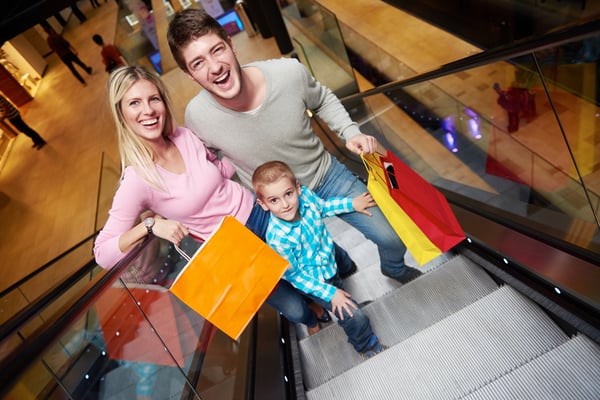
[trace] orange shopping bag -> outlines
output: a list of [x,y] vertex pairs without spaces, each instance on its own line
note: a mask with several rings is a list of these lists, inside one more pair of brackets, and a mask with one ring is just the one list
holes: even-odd
[[385,156],[374,154],[362,157],[368,172],[368,189],[379,207],[420,266],[447,251],[464,239],[465,235],[444,196],[434,187],[389,151]]
[[175,280],[169,290],[189,307],[197,312],[233,339],[237,339],[277,284],[288,266],[289,263],[232,216],[226,216],[221,224],[197,251]]

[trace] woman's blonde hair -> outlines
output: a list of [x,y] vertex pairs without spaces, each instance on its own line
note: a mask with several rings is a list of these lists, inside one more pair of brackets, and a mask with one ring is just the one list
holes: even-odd
[[116,126],[119,150],[121,159],[121,179],[126,167],[133,166],[141,177],[149,184],[161,190],[166,190],[165,186],[153,161],[153,153],[126,123],[122,110],[122,100],[128,90],[137,82],[141,80],[149,81],[156,86],[164,104],[166,112],[163,135],[166,139],[175,131],[175,125],[171,101],[165,85],[158,76],[139,66],[123,66],[113,71],[110,75],[108,85],[110,107]]

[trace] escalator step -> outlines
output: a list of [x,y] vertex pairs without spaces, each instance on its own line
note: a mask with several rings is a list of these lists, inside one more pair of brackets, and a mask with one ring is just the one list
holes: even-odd
[[590,339],[584,336],[577,336],[551,351],[539,357],[462,398],[466,400],[501,399],[563,399],[596,400],[600,398],[600,347]]
[[[370,319],[374,330],[384,345],[392,346],[485,296],[499,287],[479,266],[474,265],[467,259],[459,256],[452,259],[445,264],[402,287],[377,299],[363,309]],[[335,323],[315,335],[300,340],[300,352],[304,373],[304,383],[308,389],[316,387],[360,363],[364,360],[347,341],[344,331]],[[371,271],[371,275],[382,277],[378,271]]]
[[568,340],[568,336],[537,306],[506,285],[494,292],[383,352],[371,358],[322,385],[306,393],[309,400],[350,399],[454,399],[462,397],[552,350]]

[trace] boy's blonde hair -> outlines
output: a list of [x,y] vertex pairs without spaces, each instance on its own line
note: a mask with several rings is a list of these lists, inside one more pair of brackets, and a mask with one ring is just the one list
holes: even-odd
[[291,168],[285,163],[281,161],[269,161],[256,168],[252,176],[252,184],[257,197],[261,198],[262,194],[262,190],[266,185],[274,183],[283,178],[288,178],[291,182],[295,184],[297,180]]

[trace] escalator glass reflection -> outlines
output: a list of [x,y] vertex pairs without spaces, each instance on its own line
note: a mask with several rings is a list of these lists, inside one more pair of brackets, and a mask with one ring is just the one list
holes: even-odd
[[[29,369],[12,389],[11,395],[18,397],[27,392],[38,398],[64,398],[66,393],[74,399],[143,399],[188,398],[219,399],[234,398],[237,390],[244,390],[248,334],[244,333],[238,341],[231,340],[182,303],[166,289],[185,262],[170,243],[156,239],[150,242],[115,283],[110,285],[94,302],[48,349]],[[199,245],[191,239],[181,245],[190,255]]]
[[596,81],[597,61],[582,63],[567,54],[580,54],[585,47],[586,39],[513,59],[483,65],[420,83],[390,89],[385,92],[364,97],[363,102],[348,107],[363,132],[375,135],[385,147],[390,148],[432,183],[492,208],[498,216],[568,243],[573,247],[596,254],[600,252],[598,233],[598,209],[600,189],[594,147],[598,112],[595,89],[586,83]]

